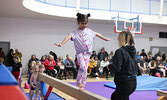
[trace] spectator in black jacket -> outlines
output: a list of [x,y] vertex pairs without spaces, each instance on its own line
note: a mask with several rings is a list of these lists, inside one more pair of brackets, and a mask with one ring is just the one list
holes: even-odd
[[108,57],[108,54],[106,50],[105,52],[104,46],[98,54],[98,58],[101,62],[105,57]]
[[11,48],[7,56],[7,60],[8,66],[12,66],[14,62],[13,58],[14,56],[14,50],[12,49]]
[[112,93],[111,98],[113,100],[129,100],[129,96],[135,91],[136,87],[136,82],[137,68],[136,51],[135,47],[134,46],[134,40],[132,34],[128,31],[123,31],[119,33],[118,40],[120,48],[116,50],[116,51],[110,66],[111,71],[114,73],[114,81],[116,85],[116,90]]

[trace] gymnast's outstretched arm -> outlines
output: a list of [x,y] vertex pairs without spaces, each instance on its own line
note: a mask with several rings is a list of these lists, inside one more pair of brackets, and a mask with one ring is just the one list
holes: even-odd
[[106,41],[110,41],[111,40],[105,37],[99,33],[96,33],[96,36]]
[[64,38],[64,39],[61,43],[61,44],[54,43],[55,45],[61,47],[73,37],[69,34],[69,35]]

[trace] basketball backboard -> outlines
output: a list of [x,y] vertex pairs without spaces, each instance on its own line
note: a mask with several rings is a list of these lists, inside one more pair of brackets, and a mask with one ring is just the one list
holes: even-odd
[[[118,15],[112,19],[115,19],[115,25],[114,29],[115,33],[120,33],[122,31],[128,31],[126,30],[133,32],[135,34],[142,34],[143,32],[142,26],[142,22],[139,20],[139,16],[138,16],[135,18],[128,18],[130,19],[121,17]],[[132,30],[134,31],[131,31]]]

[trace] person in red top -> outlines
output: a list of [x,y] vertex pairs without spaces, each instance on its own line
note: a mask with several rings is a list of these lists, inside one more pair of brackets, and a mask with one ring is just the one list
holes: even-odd
[[47,58],[44,62],[44,65],[46,70],[46,74],[50,75],[51,76],[56,77],[56,73],[58,72],[54,69],[54,66],[56,66],[56,63],[53,56],[51,55],[49,55],[48,60]]

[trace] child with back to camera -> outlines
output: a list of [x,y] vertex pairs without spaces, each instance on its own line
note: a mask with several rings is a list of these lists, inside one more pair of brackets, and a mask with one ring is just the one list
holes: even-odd
[[77,85],[80,89],[78,90],[84,90],[84,89],[86,82],[87,74],[87,70],[89,62],[89,60],[92,50],[93,44],[93,40],[95,37],[96,36],[106,41],[107,41],[111,40],[107,38],[102,35],[101,34],[94,31],[88,28],[87,27],[88,21],[88,17],[90,17],[90,14],[84,15],[86,14],[77,13],[77,18],[78,28],[76,29],[71,33],[67,36],[65,38],[61,43],[62,44],[56,44],[56,43],[54,44],[60,47],[64,45],[65,43],[71,39],[73,42],[74,40],[74,45],[76,52],[78,61],[80,65],[80,66],[77,77]]

